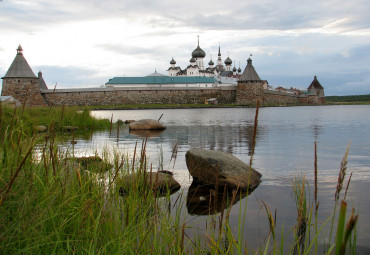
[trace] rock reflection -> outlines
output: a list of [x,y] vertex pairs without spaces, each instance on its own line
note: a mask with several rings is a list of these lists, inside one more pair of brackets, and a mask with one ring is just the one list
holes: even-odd
[[235,204],[240,200],[253,192],[253,189],[246,192],[237,192],[233,200],[233,191],[231,190],[224,189],[224,187],[219,187],[217,191],[216,191],[214,186],[201,184],[195,181],[193,181],[189,188],[187,195],[187,199],[186,203],[188,214],[193,215],[211,215],[216,214],[222,211]]
[[158,137],[165,131],[163,130],[131,130],[130,129],[129,134],[133,135],[137,137],[143,138],[150,137]]

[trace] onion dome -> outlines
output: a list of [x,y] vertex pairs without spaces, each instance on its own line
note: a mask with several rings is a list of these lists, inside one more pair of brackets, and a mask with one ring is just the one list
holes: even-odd
[[210,65],[214,65],[214,63],[211,59],[208,64],[208,65],[212,66]]
[[196,62],[195,58],[193,56],[190,60],[191,63]]
[[241,71],[242,71],[240,67],[239,67],[237,71],[239,72],[237,73],[241,73]]
[[199,35],[198,37],[198,45],[196,49],[192,52],[192,57],[195,58],[204,58],[206,55],[206,53],[200,48],[199,43]]
[[170,62],[171,66],[173,64],[176,64],[176,62],[172,57],[172,60]]
[[236,72],[237,70],[235,66],[234,65],[233,72]]
[[232,61],[228,56],[224,62],[226,65],[231,65],[232,63]]

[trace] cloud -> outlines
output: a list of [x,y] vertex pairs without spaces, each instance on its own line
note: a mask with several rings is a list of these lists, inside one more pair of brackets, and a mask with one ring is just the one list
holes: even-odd
[[108,77],[99,77],[94,70],[85,68],[73,67],[51,66],[36,66],[32,69],[38,71],[34,73],[36,74],[40,70],[42,71],[44,79],[49,89],[53,89],[57,83],[57,88],[69,88],[92,87],[97,87],[104,84],[108,81]]
[[117,44],[105,44],[97,45],[97,47],[101,48],[104,50],[116,53],[116,54],[129,55],[138,56],[142,55],[151,56],[156,56],[162,52],[154,52],[152,48],[147,48],[134,46],[130,45],[121,44],[115,43]]
[[16,47],[21,43],[26,52],[29,63],[41,68],[48,83],[67,87],[98,86],[115,76],[145,75],[153,72],[155,67],[160,72],[165,73],[173,56],[181,68],[187,67],[192,52],[196,46],[196,35],[200,35],[200,45],[206,53],[206,63],[212,54],[214,62],[217,57],[218,43],[221,42],[223,61],[228,53],[233,61],[240,62],[243,69],[251,52],[253,55],[253,62],[261,77],[269,80],[270,84],[286,84],[299,87],[311,82],[313,75],[317,74],[324,79],[327,93],[343,93],[352,87],[361,93],[368,90],[366,86],[368,81],[365,74],[370,71],[367,67],[370,62],[370,3],[366,0],[357,0],[346,2],[335,0],[326,1],[314,0],[309,2],[261,0],[257,2],[238,0],[227,1],[193,0],[174,2],[170,0],[157,1],[143,0],[70,1],[54,0],[15,0],[0,2],[0,37],[1,47],[0,71],[4,73],[14,57]]

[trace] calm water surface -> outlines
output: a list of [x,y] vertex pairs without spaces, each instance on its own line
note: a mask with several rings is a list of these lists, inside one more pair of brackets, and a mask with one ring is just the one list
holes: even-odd
[[[231,226],[238,226],[239,209],[248,201],[245,228],[245,237],[250,248],[255,248],[264,243],[268,235],[268,223],[264,208],[261,207],[262,201],[269,205],[273,212],[276,208],[278,229],[284,226],[285,238],[289,240],[293,234],[289,231],[294,226],[297,216],[292,194],[291,182],[295,177],[304,175],[310,186],[313,187],[314,152],[314,142],[317,141],[318,161],[319,197],[320,203],[319,212],[322,223],[333,212],[334,196],[340,163],[350,140],[351,144],[348,160],[347,180],[351,171],[353,173],[347,197],[349,208],[353,206],[360,212],[357,240],[360,253],[366,254],[370,247],[370,205],[369,201],[370,187],[370,106],[325,106],[260,108],[255,153],[252,164],[263,176],[261,185],[246,199],[242,199],[231,210]],[[147,152],[155,170],[162,164],[164,169],[173,170],[175,179],[182,184],[182,193],[186,196],[192,181],[186,168],[185,153],[191,148],[200,148],[218,150],[230,153],[249,164],[252,143],[255,108],[221,108],[219,109],[177,109],[92,111],[94,117],[110,119],[113,113],[113,120],[139,119],[150,118],[158,119],[163,114],[161,121],[168,127],[164,132],[152,133],[147,144]],[[120,131],[118,140],[116,129],[110,135],[108,131],[94,133],[90,140],[81,139],[75,146],[75,152],[84,155],[89,155],[102,152],[104,148],[111,150],[116,149],[129,154],[133,153],[136,141],[141,143],[146,133],[129,133],[128,128],[124,127]],[[208,217],[190,213],[185,216],[188,226],[193,226],[188,232],[202,232],[206,227],[206,221],[200,220]],[[177,145],[178,149],[176,162],[170,161],[173,148]]]

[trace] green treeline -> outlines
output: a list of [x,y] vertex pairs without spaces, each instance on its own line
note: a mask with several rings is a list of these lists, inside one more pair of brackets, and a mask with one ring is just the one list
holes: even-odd
[[327,102],[370,102],[370,94],[366,95],[359,95],[341,96],[327,96],[325,97]]

